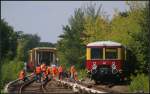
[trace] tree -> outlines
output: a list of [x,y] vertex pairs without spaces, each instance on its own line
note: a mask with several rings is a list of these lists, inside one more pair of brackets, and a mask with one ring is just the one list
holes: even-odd
[[87,6],[88,7],[84,9],[85,13],[85,21],[84,28],[85,26],[84,34],[86,35],[83,40],[85,44],[86,44],[90,42],[96,41],[105,40],[106,37],[103,36],[110,31],[109,25],[106,15],[104,15],[104,13],[101,8],[102,8],[102,5],[99,6],[97,10],[96,8],[96,4],[89,4],[91,5]]
[[84,13],[81,9],[81,8],[78,9],[76,9],[74,13],[74,16],[71,16],[70,20],[69,18],[69,25],[63,26],[64,33],[61,35],[60,36],[61,40],[58,42],[58,46],[57,47],[59,51],[59,54],[60,62],[66,62],[66,63],[71,65],[72,64],[77,64],[82,62],[84,57],[82,56],[85,50],[83,50],[83,46],[84,48],[81,37],[81,33],[83,32],[84,28],[83,23],[84,25]]
[[1,28],[0,33],[0,53],[1,59],[4,59],[6,57],[12,59],[16,56],[17,42],[17,34],[13,29],[11,26],[9,26],[7,22],[3,19],[2,18],[0,22],[1,26],[0,24]]
[[49,42],[40,42],[38,46],[41,47],[55,47],[57,45]]
[[32,49],[33,48],[38,46],[40,41],[40,37],[39,36],[35,34],[36,35],[28,34],[23,34],[21,30],[20,32],[19,30],[18,35],[19,33],[18,40],[17,54],[17,58],[18,60],[27,61],[28,57],[28,51]]
[[143,15],[143,19],[140,19],[139,23],[141,26],[142,27],[141,32],[140,32],[135,35],[135,40],[139,42],[140,44],[141,45],[137,46],[137,51],[136,51],[138,56],[139,66],[140,71],[138,72],[143,72],[148,73],[149,66],[150,60],[150,38],[149,40],[150,33],[149,29],[150,25],[150,21],[149,16],[150,18],[149,5],[149,1],[145,3],[145,5],[141,10],[141,11]]

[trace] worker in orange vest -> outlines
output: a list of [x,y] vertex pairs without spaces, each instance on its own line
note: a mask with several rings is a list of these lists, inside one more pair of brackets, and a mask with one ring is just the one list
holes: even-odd
[[19,74],[19,80],[24,80],[25,75],[25,71],[23,70],[21,70]]
[[43,72],[43,81],[46,81],[47,83],[48,79],[48,73],[47,68],[45,72]]
[[37,83],[39,81],[40,83],[41,79],[41,69],[40,65],[37,65],[35,70],[36,78]]
[[51,67],[49,65],[46,70],[46,74],[48,75],[48,80],[51,79]]
[[[71,66],[71,68],[70,68],[71,78],[72,80],[75,80],[75,77],[76,75],[75,75],[76,70],[75,70],[75,66],[73,65]],[[77,73],[76,74],[77,74]]]
[[53,65],[52,68],[53,79],[55,80],[57,75],[57,69],[56,65]]
[[42,72],[45,72],[46,70],[46,64],[42,63],[44,64],[41,64],[41,68]]
[[48,79],[48,75],[46,69],[47,71],[47,67],[46,64],[42,63],[44,64],[41,64],[42,77],[43,82],[44,81],[47,81]]
[[25,81],[28,80],[26,76],[25,70],[24,69],[20,71],[19,76],[19,80]]
[[74,76],[74,80],[77,81],[78,81],[78,76],[77,71],[75,71]]
[[58,68],[59,78],[59,80],[62,80],[63,76],[63,69],[61,64]]

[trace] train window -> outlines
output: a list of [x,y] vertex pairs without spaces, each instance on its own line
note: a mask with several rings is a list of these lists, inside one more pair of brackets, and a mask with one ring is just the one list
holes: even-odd
[[117,53],[117,48],[106,48],[106,59],[117,59],[118,58]]
[[101,48],[91,48],[91,59],[102,59],[103,57],[103,49]]
[[44,62],[45,63],[48,65],[51,64],[49,63],[53,61],[53,53],[51,52],[46,51],[42,51],[40,52],[39,53],[39,62],[42,63]]

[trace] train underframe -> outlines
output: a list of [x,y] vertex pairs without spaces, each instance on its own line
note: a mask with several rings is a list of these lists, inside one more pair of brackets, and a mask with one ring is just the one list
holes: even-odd
[[103,83],[104,82],[115,83],[119,83],[124,81],[125,77],[122,72],[121,70],[121,72],[116,69],[109,68],[99,67],[95,68],[97,69],[92,69],[89,73],[89,77],[93,80],[94,80],[96,84]]

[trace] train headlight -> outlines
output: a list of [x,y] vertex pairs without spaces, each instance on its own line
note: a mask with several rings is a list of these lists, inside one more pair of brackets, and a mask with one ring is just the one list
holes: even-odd
[[118,72],[116,68],[116,66],[114,62],[111,67],[112,67],[112,73],[115,74]]
[[97,66],[95,62],[92,67],[93,70],[96,70]]
[[116,66],[114,62],[111,67],[113,68],[111,69],[116,69]]
[[93,62],[92,70],[92,74],[95,75],[97,72],[97,66],[95,62]]

